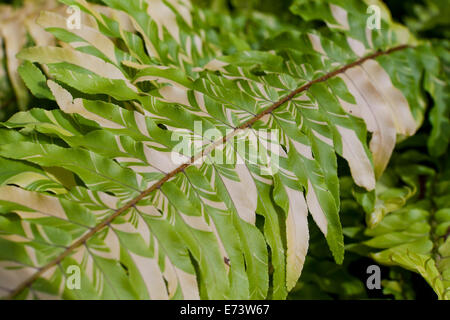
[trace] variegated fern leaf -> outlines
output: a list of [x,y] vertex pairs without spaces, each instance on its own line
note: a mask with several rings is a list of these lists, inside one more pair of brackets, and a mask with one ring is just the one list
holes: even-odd
[[[33,96],[39,99],[54,99],[45,88],[45,83],[46,79],[39,68],[30,63],[22,64],[20,60],[16,57],[19,51],[26,47],[33,46],[53,46],[57,44],[57,41],[53,35],[45,31],[41,26],[36,23],[36,20],[42,11],[49,10],[63,15],[71,11],[67,6],[59,4],[56,0],[24,0],[22,6],[18,7],[4,4],[0,5],[0,121],[5,120],[15,112],[19,110],[26,110],[33,102],[31,92]],[[86,25],[90,26],[95,20],[84,13],[80,13],[82,19],[84,19]],[[106,13],[111,14],[111,10],[105,7],[94,6]],[[47,74],[47,69],[43,65],[43,71]],[[64,42],[59,44],[64,46]]]
[[[344,259],[343,233],[339,217],[338,157],[345,159],[356,185],[371,191],[387,164],[397,140],[414,134],[422,122],[426,104],[422,80],[427,62],[436,60],[428,44],[416,42],[406,29],[394,23],[381,3],[375,2],[382,10],[381,29],[366,28],[368,3],[354,0],[296,1],[293,8],[303,20],[325,22],[321,28],[299,30],[260,24],[262,37],[248,37],[239,19],[200,9],[183,0],[104,0],[108,12],[83,0],[64,0],[65,5],[76,5],[95,21],[79,28],[68,28],[65,15],[43,11],[36,22],[62,42],[60,46],[38,46],[22,50],[17,58],[47,69],[45,92],[57,101],[59,109],[50,111],[38,108],[15,114],[0,130],[0,295],[11,298],[120,299],[284,299],[299,279],[308,248],[308,212],[323,233],[337,263]],[[68,269],[80,269],[80,289],[70,289]],[[193,142],[186,148],[179,148],[181,141]],[[265,35],[274,27],[278,34]],[[214,161],[222,156],[230,161]],[[217,28],[217,21],[223,22],[223,28]]]
[[5,109],[12,104],[23,111],[28,104],[30,97],[25,85],[19,75],[19,69],[20,61],[16,58],[16,54],[30,42],[39,45],[49,45],[54,44],[52,35],[47,33],[39,26],[34,22],[41,10],[47,10],[56,8],[56,1],[31,1],[29,0],[24,2],[23,6],[19,8],[4,4],[0,5],[0,120],[3,120],[7,113]]

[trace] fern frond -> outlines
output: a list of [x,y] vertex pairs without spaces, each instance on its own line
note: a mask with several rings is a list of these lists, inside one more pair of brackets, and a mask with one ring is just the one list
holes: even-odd
[[[352,25],[366,20],[365,7],[358,1],[319,1],[336,16],[313,17],[333,24],[321,30],[285,31],[264,41],[265,50],[252,50],[243,33],[239,42],[211,26],[212,13],[201,10],[182,0],[132,1],[105,0],[109,14],[83,0],[63,0],[67,5],[77,5],[94,19],[96,23],[77,29],[68,29],[63,17],[51,12],[43,12],[37,21],[62,42],[61,46],[38,46],[22,50],[18,58],[48,67],[47,87],[61,110],[34,109],[16,114],[3,125],[8,129],[1,130],[0,156],[12,167],[22,168],[20,173],[7,175],[0,190],[2,216],[0,292],[7,297],[32,297],[158,299],[204,298],[215,299],[242,299],[285,298],[299,278],[308,248],[308,211],[324,235],[336,261],[341,264],[344,256],[343,235],[338,213],[340,208],[337,154],[346,160],[356,184],[371,191],[387,164],[398,137],[413,135],[423,120],[425,100],[421,90],[424,48],[410,37],[407,31],[384,17],[382,30],[371,30]],[[81,290],[70,290],[65,286],[66,270],[72,265],[81,267]],[[178,149],[180,137],[192,143],[194,151]],[[236,160],[223,163],[213,160],[222,155]],[[252,150],[264,151],[253,158]],[[269,160],[279,159],[275,167]],[[269,269],[274,273],[269,284]],[[368,146],[368,132],[373,133]]]

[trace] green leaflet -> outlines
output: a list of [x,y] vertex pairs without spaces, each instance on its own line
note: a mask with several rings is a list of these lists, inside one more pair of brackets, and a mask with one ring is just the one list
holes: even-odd
[[[328,27],[320,30],[287,31],[283,27],[275,37],[267,37],[255,47],[253,35],[246,36],[238,21],[228,21],[241,37],[233,36],[225,29],[215,29],[217,14],[200,9],[185,1],[104,1],[109,8],[106,15],[87,1],[65,0],[65,4],[78,5],[91,20],[80,29],[68,29],[61,14],[42,12],[38,22],[65,45],[60,47],[39,44],[21,51],[18,57],[26,61],[22,72],[33,94],[55,98],[60,110],[34,109],[16,114],[3,124],[7,128],[1,131],[0,157],[7,164],[0,188],[1,212],[0,246],[5,249],[0,257],[0,264],[1,296],[24,298],[57,297],[79,299],[243,299],[286,298],[300,276],[307,251],[309,235],[307,219],[308,212],[325,237],[335,261],[341,265],[344,257],[343,232],[339,217],[340,201],[337,169],[338,155],[346,161],[356,184],[369,191],[374,190],[376,180],[384,171],[397,139],[414,134],[424,117],[423,94],[401,85],[398,75],[414,71],[408,80],[413,88],[420,88],[424,65],[420,54],[423,47],[407,48],[416,44],[405,30],[383,15],[383,30],[362,33],[366,7],[355,1],[319,1],[328,10],[302,9],[304,20],[317,19],[327,22]],[[70,265],[81,269],[80,290],[72,291],[66,284]],[[333,11],[355,17],[350,28],[336,28]],[[38,74],[32,62],[42,65],[47,75]],[[389,59],[414,61],[396,65]],[[331,16],[309,15],[330,10]],[[189,141],[187,148],[180,148],[179,141]],[[59,234],[53,230],[58,225],[66,232]]]
[[19,67],[18,71],[21,77],[31,92],[38,98],[42,98],[54,100],[52,95],[46,84],[46,77],[42,73],[36,66],[31,63],[27,61]]
[[[378,223],[364,231],[365,240],[357,244],[348,245],[350,250],[370,255],[377,262],[388,265],[397,265],[420,274],[430,285],[436,293],[439,299],[450,299],[449,293],[450,285],[448,278],[449,271],[448,252],[449,245],[448,232],[450,224],[448,189],[449,179],[448,162],[444,164],[438,172],[425,164],[431,160],[413,151],[408,151],[396,158],[392,168],[385,173],[386,177],[380,180],[377,190],[375,211],[369,214],[379,216],[382,211],[382,217],[377,217]],[[407,187],[398,188],[400,177],[402,184],[406,183]],[[411,158],[415,160],[411,164]]]

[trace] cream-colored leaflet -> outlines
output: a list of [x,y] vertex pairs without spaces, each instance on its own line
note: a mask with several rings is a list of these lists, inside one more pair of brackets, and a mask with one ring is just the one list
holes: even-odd
[[308,37],[314,50],[315,51],[325,56],[326,56],[326,52],[324,50],[322,46],[320,37],[314,34],[310,33],[308,33]]
[[301,273],[307,252],[309,240],[309,233],[307,219],[308,209],[302,192],[286,187],[285,187],[289,200],[289,210],[286,222],[287,254],[287,261],[286,280],[287,289],[290,290],[294,287]]
[[330,4],[330,9],[334,19],[337,21],[339,25],[331,25],[328,23],[326,23],[332,27],[336,27],[341,28],[345,30],[349,30],[350,29],[348,21],[348,15],[346,10],[339,6],[332,4]]
[[389,75],[387,73],[380,65],[377,61],[371,59],[366,61],[362,64],[362,68],[366,71],[369,78],[373,81],[374,85],[388,102],[391,110],[397,131],[397,133],[409,136],[413,135],[417,129],[418,125],[415,121],[411,112],[411,110],[407,100],[399,89],[398,89],[393,85]]
[[21,108],[25,108],[28,102],[28,95],[27,90],[17,71],[19,67],[20,63],[17,55],[21,49],[26,45],[26,31],[25,27],[20,19],[15,19],[13,20],[9,20],[1,24],[0,33],[4,40],[7,62],[7,69],[10,81],[18,98]]
[[[58,199],[54,197],[45,195],[40,193],[29,191],[24,190],[20,188],[12,186],[2,186],[0,189],[0,200],[7,201],[20,204],[24,206],[47,215],[67,220],[67,216]],[[33,218],[33,216],[38,216],[32,212],[23,212],[23,218]]]
[[348,162],[352,176],[356,184],[370,191],[375,188],[375,174],[370,160],[361,142],[354,131],[340,126],[335,126],[341,135],[343,150],[343,156]]
[[324,235],[326,236],[327,234],[328,223],[325,215],[321,207],[314,189],[312,184],[310,180],[308,180],[308,189],[306,197],[308,208],[314,220]]
[[[154,258],[144,257],[137,254],[130,253],[130,255],[137,268],[139,269],[140,274],[144,281],[146,285],[151,300],[165,300],[169,299],[169,298],[163,275],[157,261],[158,256],[156,253]],[[157,248],[157,243],[155,243],[155,248]]]
[[160,40],[164,40],[163,34],[165,28],[175,40],[179,42],[180,41],[179,32],[179,27],[176,21],[176,16],[174,12],[161,0],[147,0],[148,4],[148,8],[147,13],[158,26],[158,36]]
[[256,219],[257,198],[258,198],[256,186],[251,174],[245,164],[236,164],[235,171],[237,173],[239,181],[229,179],[223,175],[221,175],[222,180],[224,183],[236,209],[240,217],[245,221],[251,224],[254,224]]
[[346,83],[348,88],[355,98],[358,104],[361,108],[361,114],[366,123],[369,130],[374,133],[370,144],[370,149],[373,155],[374,164],[376,177],[379,177],[386,167],[395,145],[396,137],[395,125],[393,121],[391,111],[387,103],[380,93],[369,79],[366,73],[361,67],[357,66],[346,71],[346,74],[341,77]]
[[117,64],[117,60],[115,54],[115,45],[111,40],[96,29],[83,25],[79,29],[77,28],[69,29],[67,27],[67,19],[64,17],[59,15],[52,12],[43,11],[36,22],[44,28],[57,28],[66,29],[81,38],[85,40],[90,44],[96,48],[112,61],[113,63]]

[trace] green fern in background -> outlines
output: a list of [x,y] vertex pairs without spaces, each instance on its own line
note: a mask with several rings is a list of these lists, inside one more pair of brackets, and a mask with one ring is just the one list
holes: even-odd
[[[448,160],[437,162],[428,156],[413,150],[408,150],[397,154],[394,158],[390,167],[380,180],[374,193],[376,198],[375,202],[368,199],[369,195],[362,195],[355,191],[356,198],[363,206],[367,214],[367,227],[361,222],[344,228],[344,232],[348,237],[358,241],[347,246],[348,250],[369,256],[377,262],[386,265],[396,265],[418,273],[429,283],[440,299],[449,299],[450,289],[449,264],[450,254],[449,247],[450,241],[448,237],[450,229],[449,203],[449,171]],[[346,205],[350,210],[355,210],[355,206],[352,200],[347,200]]]

